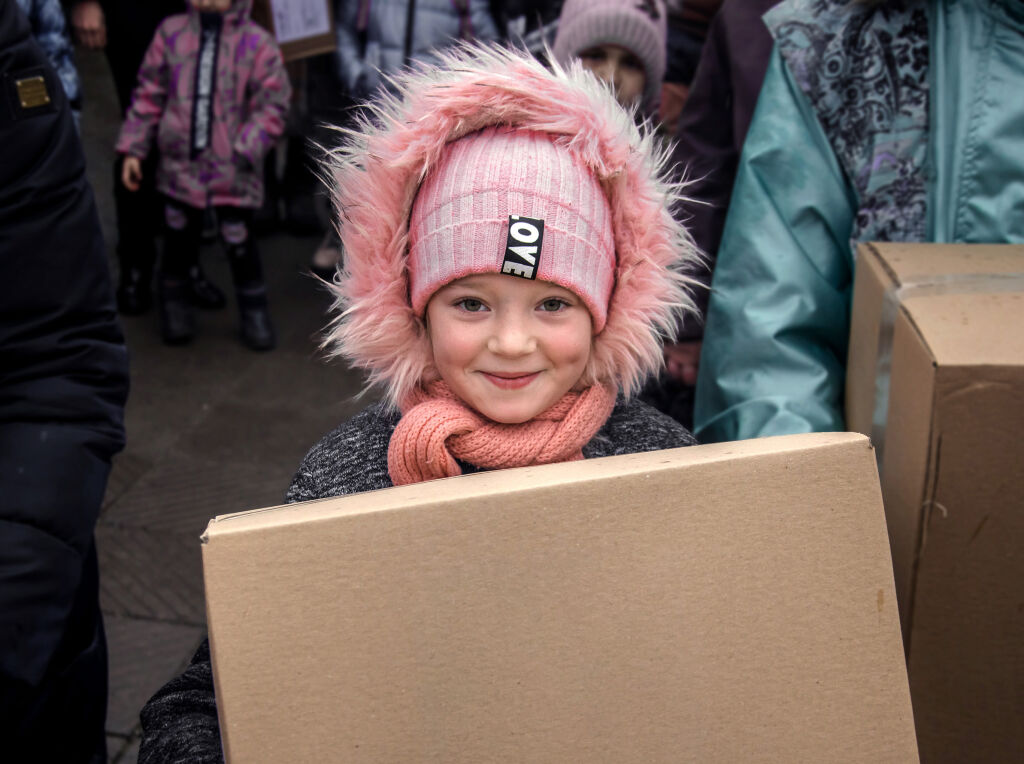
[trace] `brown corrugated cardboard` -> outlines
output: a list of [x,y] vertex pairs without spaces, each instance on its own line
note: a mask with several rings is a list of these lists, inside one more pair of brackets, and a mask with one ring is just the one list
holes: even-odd
[[[334,29],[333,12],[333,4],[328,0],[303,0],[299,3],[294,0],[255,0],[252,11],[252,19],[272,33],[279,44],[285,63],[336,51],[337,46]],[[326,25],[320,24],[314,29],[294,37],[282,34],[282,30],[278,30],[278,18],[286,19],[290,17],[294,19],[291,26],[301,29],[309,25],[310,20],[327,20]],[[315,11],[312,15],[307,11],[311,8]],[[304,6],[311,1],[313,6]]]
[[233,762],[449,762],[916,761],[916,747],[889,554],[873,452],[864,436],[844,433],[766,439],[492,472],[217,518],[204,535],[203,557],[216,686],[225,750]]
[[[883,434],[881,474],[922,761],[1024,761],[1024,532],[1024,286],[1024,247],[946,245],[870,244],[859,249],[847,381],[847,416],[850,429]],[[891,338],[890,386],[884,430],[871,424],[879,372],[877,359],[887,333]],[[887,294],[901,299],[890,326],[879,320]]]

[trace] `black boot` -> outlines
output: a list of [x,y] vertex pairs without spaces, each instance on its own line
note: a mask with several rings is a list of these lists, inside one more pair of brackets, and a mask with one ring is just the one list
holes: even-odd
[[133,316],[144,314],[150,309],[152,303],[151,280],[151,275],[137,268],[122,266],[119,285],[116,294],[117,307],[121,314]]
[[196,332],[195,314],[190,299],[189,284],[186,280],[161,278],[159,288],[159,299],[161,334],[164,342],[169,345],[181,345],[189,343],[194,337]]
[[191,303],[197,307],[208,310],[219,310],[224,308],[226,304],[226,298],[222,290],[206,278],[205,274],[199,265],[194,265],[189,270],[189,295]]
[[257,351],[265,351],[273,349],[276,344],[275,333],[269,314],[266,288],[261,282],[237,287],[237,296],[240,314],[240,336],[242,343],[252,350]]

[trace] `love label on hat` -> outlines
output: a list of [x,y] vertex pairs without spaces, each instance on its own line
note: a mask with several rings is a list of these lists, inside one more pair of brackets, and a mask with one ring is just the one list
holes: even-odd
[[543,240],[544,220],[510,214],[506,248],[501,273],[528,279],[535,280],[538,262]]

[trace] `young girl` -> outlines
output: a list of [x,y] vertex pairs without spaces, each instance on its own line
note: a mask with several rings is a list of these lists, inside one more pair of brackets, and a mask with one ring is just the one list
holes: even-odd
[[213,206],[228,255],[240,309],[242,343],[255,350],[268,350],[275,344],[259,255],[248,229],[252,211],[262,203],[263,187],[261,172],[263,157],[282,132],[291,91],[280,52],[272,37],[248,18],[252,0],[189,0],[188,13],[169,17],[159,26],[139,71],[137,87],[116,147],[125,156],[121,180],[130,191],[138,190],[143,160],[151,150],[154,136],[160,153],[156,179],[157,189],[164,197],[165,246],[159,281],[161,332],[167,344],[182,344],[194,338],[195,322],[189,294],[189,270],[197,263],[204,209]]
[[639,105],[638,115],[654,119],[657,115],[661,89],[666,69],[667,45],[667,14],[664,0],[566,0],[560,15],[558,28],[552,50],[554,58],[564,66],[577,58],[598,77],[613,86],[617,99],[626,109]]
[[[661,335],[674,325],[674,314],[692,307],[674,268],[694,252],[688,236],[668,212],[677,190],[663,180],[664,158],[603,87],[580,67],[552,73],[526,55],[481,47],[446,54],[443,64],[399,77],[400,96],[384,98],[371,118],[352,131],[349,144],[334,153],[335,200],[347,259],[335,291],[339,313],[327,338],[335,351],[366,371],[387,395],[324,438],[306,457],[288,492],[290,502],[348,494],[483,470],[532,465],[690,445],[693,437],[677,423],[630,397],[661,362]],[[216,760],[220,749],[208,646],[202,646],[185,673],[162,689],[141,712],[145,734],[139,761],[177,760],[186,749],[196,761]]]

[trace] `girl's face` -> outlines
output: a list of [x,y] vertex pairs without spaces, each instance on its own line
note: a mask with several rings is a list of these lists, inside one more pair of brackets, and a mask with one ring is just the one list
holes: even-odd
[[644,92],[646,84],[646,75],[643,63],[638,57],[625,48],[612,44],[603,44],[586,49],[578,54],[583,65],[601,79],[613,86],[616,97],[620,104],[627,108],[632,106],[639,101]]
[[210,12],[223,13],[229,10],[232,4],[233,0],[189,0],[192,6],[202,12]]
[[548,282],[529,280],[493,273],[469,276],[450,283],[432,295],[426,309],[427,325],[436,367],[444,381],[461,400],[486,417],[500,423],[523,423],[533,418],[557,402],[579,382],[590,357],[593,330],[591,316],[582,299],[570,291]]

